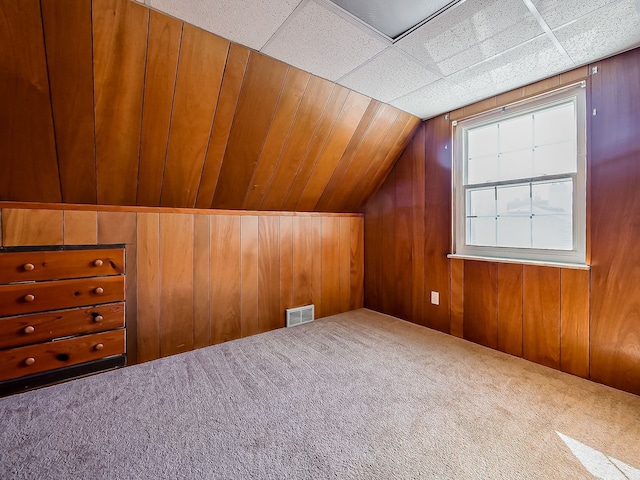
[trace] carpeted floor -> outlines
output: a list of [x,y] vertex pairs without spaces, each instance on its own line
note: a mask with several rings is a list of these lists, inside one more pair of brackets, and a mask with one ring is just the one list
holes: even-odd
[[284,329],[55,386],[0,399],[0,478],[5,479],[433,479],[575,479],[579,478],[640,479],[640,398],[577,378],[368,310],[358,310],[289,329]]

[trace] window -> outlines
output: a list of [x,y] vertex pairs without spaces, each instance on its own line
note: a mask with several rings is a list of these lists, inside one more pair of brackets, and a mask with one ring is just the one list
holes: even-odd
[[585,92],[584,85],[577,85],[533,100],[458,122],[454,131],[454,250],[456,255],[558,263],[585,264],[586,199],[585,161],[586,151]]

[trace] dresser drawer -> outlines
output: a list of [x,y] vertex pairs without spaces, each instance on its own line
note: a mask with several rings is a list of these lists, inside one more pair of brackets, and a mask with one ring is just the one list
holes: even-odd
[[118,275],[124,273],[124,250],[120,248],[113,249],[85,250],[47,251],[15,252],[0,254],[0,284],[30,281],[35,281],[98,276]]
[[89,307],[61,310],[50,312],[0,318],[0,349],[14,347],[48,341],[62,337],[91,333],[121,328],[125,327],[125,307],[123,302]]
[[0,381],[21,377],[67,366],[74,365],[106,357],[125,353],[125,330],[121,329],[51,342],[9,349],[0,351]]
[[124,300],[124,276],[110,276],[93,278],[7,285],[0,286],[0,316],[14,315],[105,303],[112,303]]

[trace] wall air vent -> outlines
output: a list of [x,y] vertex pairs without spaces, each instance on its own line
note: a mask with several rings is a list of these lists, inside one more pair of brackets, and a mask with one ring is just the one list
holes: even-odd
[[291,327],[303,324],[308,323],[314,320],[314,304],[294,308],[286,309],[286,327]]

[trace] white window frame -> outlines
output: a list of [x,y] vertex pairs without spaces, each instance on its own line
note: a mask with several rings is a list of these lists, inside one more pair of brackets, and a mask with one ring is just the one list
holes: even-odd
[[[581,82],[529,100],[524,101],[453,123],[453,158],[452,221],[453,257],[472,258],[511,262],[573,265],[579,268],[586,266],[586,95],[585,82]],[[466,241],[467,215],[466,180],[466,138],[469,129],[488,125],[568,102],[574,102],[576,116],[577,138],[577,173],[516,179],[512,181],[487,183],[488,186],[523,183],[534,181],[572,178],[573,184],[573,250],[560,250],[468,245]]]

